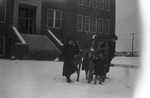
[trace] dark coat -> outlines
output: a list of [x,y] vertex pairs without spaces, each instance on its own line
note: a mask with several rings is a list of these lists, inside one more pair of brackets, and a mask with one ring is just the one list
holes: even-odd
[[105,68],[106,60],[105,59],[97,58],[93,60],[94,66],[94,75],[104,75],[105,73]]
[[59,55],[59,59],[62,59],[63,57],[64,63],[63,67],[63,71],[62,75],[64,76],[68,76],[72,74],[76,71],[76,67],[72,62],[73,59],[75,55],[78,55],[79,51],[79,49],[77,45],[75,44],[74,46],[69,44],[68,45],[68,41],[64,46],[63,50],[60,56]]
[[111,62],[115,55],[116,42],[111,42],[110,40],[109,44],[109,48],[108,59],[106,70],[106,72],[109,72]]
[[82,66],[82,70],[89,70],[89,66],[90,60],[88,53],[90,52],[86,52],[84,55]]
[[110,60],[112,60],[113,57],[114,59],[115,54],[116,42],[111,42],[110,40],[109,45],[109,54],[108,55]]

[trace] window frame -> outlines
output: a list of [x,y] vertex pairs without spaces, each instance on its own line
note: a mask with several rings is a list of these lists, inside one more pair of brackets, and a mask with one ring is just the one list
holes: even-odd
[[81,0],[83,2],[81,3],[80,4],[79,0],[76,0],[79,2],[76,3],[79,5],[83,6],[84,4],[84,0]]
[[[83,30],[83,15],[79,14],[77,14],[77,27],[77,31],[82,32]],[[78,17],[81,16],[82,17],[82,21],[80,22],[78,21]],[[78,29],[79,25],[78,24],[81,24],[81,30]]]
[[[92,17],[91,20],[91,29],[92,31],[94,25],[96,29],[95,28],[96,31],[95,32],[91,31],[91,33],[97,33],[97,21],[97,17]],[[96,19],[95,21],[96,23],[93,22],[93,19]]]
[[[62,11],[61,10],[51,9],[47,9],[47,26],[49,28],[61,29],[62,27]],[[56,12],[60,12],[61,13],[60,20],[60,27],[56,27],[56,19],[57,21],[56,16]],[[50,10],[53,11],[53,18],[49,17],[48,18],[48,13]],[[53,19],[53,26],[52,27],[48,25],[49,21],[48,22],[49,19]]]
[[1,21],[0,19],[0,23],[6,23],[6,15],[7,11],[6,13],[7,9],[6,11],[7,7],[7,2],[8,1],[4,0],[5,6],[3,13],[4,11],[4,20]]
[[86,2],[84,2],[86,7],[91,7],[91,0],[89,0],[89,5],[85,4],[87,3],[87,0],[84,1]]
[[[110,11],[110,0],[106,0],[105,1],[105,9],[106,11]],[[108,9],[107,10],[107,6],[108,4]],[[108,1],[108,3],[106,2]]]
[[[108,35],[110,34],[110,20],[109,19],[105,19],[105,34]],[[106,22],[108,22],[108,26],[107,27]],[[107,31],[109,32],[106,32]]]
[[[98,34],[104,34],[104,19],[102,18],[98,18],[98,30]],[[100,26],[102,28],[102,32],[99,32],[100,30]],[[102,20],[102,24],[101,22],[102,25],[100,25],[100,21]]]
[[[105,6],[105,1],[103,0],[99,0],[98,4],[99,6],[99,10],[104,10]],[[102,3],[102,7],[101,8],[100,3]]]
[[[88,16],[84,16],[84,32],[85,32],[89,33],[90,31],[90,17]],[[86,23],[85,19],[86,20],[85,18],[88,18],[89,23]],[[88,25],[89,30],[87,32],[86,30],[86,26]]]
[[0,58],[1,57],[5,55],[5,36],[0,36],[0,38],[3,38],[3,42],[4,40],[3,45],[0,45],[0,49],[2,46],[3,50],[3,54],[0,54]]
[[[93,0],[92,1],[92,8],[93,8],[97,9],[98,5],[97,2],[98,4],[98,0]],[[96,6],[94,6],[94,1],[96,2]]]

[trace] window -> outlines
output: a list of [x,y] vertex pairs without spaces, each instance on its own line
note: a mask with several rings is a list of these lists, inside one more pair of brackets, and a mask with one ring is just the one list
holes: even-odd
[[1,0],[0,5],[0,23],[4,23],[5,22],[6,14],[6,1],[5,0]]
[[104,0],[99,0],[99,8],[100,10],[104,10]]
[[92,6],[93,8],[97,8],[97,4],[98,0],[92,0]]
[[98,34],[103,34],[103,32],[104,20],[101,18],[99,18],[98,21]]
[[47,14],[47,19],[48,21],[47,26],[52,28],[56,28],[60,29],[61,28],[62,18],[62,12],[61,11],[49,9],[47,13],[48,15]]
[[105,34],[109,34],[110,30],[110,20],[106,19],[105,22]]
[[77,15],[77,31],[83,31],[83,16],[81,15]]
[[0,36],[0,56],[4,56],[5,43],[5,37],[4,36]]
[[110,11],[110,0],[105,0],[105,9],[106,11]]
[[84,31],[86,32],[90,32],[90,20],[89,16],[85,16],[84,21]]
[[85,6],[90,7],[91,7],[91,0],[85,0]]
[[97,18],[96,17],[92,17],[91,22],[91,33],[96,33],[97,31]]
[[78,5],[84,5],[84,0],[78,0]]

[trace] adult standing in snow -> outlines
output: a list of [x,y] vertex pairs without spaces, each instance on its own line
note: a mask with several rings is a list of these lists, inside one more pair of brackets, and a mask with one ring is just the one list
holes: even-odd
[[74,72],[78,69],[76,67],[72,62],[73,59],[78,56],[79,52],[79,49],[72,36],[68,36],[67,38],[67,42],[64,46],[63,50],[59,57],[59,59],[62,59],[63,57],[64,63],[63,67],[63,71],[62,75],[66,77],[68,83],[72,82],[72,80],[70,78],[73,73],[76,73]]
[[[111,62],[115,55],[116,42],[118,39],[119,38],[115,35],[112,35],[109,43],[109,50],[108,57],[108,61],[106,69],[106,75],[109,71],[111,65],[112,67]],[[105,76],[106,79],[109,79],[107,78],[109,77]]]

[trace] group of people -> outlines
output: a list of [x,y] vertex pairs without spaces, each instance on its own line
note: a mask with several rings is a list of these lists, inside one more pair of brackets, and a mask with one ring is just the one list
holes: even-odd
[[[106,75],[109,71],[110,65],[111,67],[111,62],[114,57],[115,53],[115,49],[116,43],[115,41],[118,39],[116,35],[113,35],[111,38],[110,42],[109,40],[109,50],[107,60],[106,59],[105,54],[104,56],[104,51],[96,51],[94,55],[93,57],[92,55],[92,62],[94,65],[94,69],[93,73],[95,76],[94,80],[94,84],[96,84],[97,79],[99,79],[99,84],[103,84],[101,83],[104,82],[107,77]],[[81,51],[80,49],[74,40],[75,39],[71,36],[68,36],[67,39],[66,45],[65,43],[62,53],[58,56],[59,60],[63,59],[64,63],[63,67],[63,71],[62,75],[66,77],[66,82],[70,83],[73,81],[70,78],[72,74],[76,72],[77,71],[77,67],[76,64],[73,63],[73,60],[78,57],[79,54],[80,56]],[[83,55],[82,70],[85,70],[85,75],[87,80],[90,77],[88,77],[89,75],[89,68],[91,56],[91,52],[89,51],[84,51]]]

